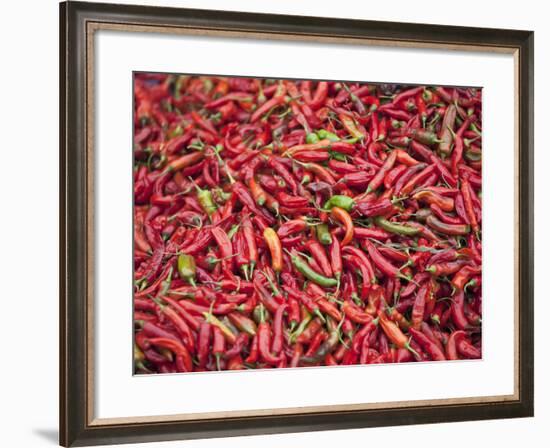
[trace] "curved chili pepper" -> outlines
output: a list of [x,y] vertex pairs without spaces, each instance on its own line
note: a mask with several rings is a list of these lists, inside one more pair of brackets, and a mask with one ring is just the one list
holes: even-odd
[[382,217],[378,216],[374,218],[376,225],[387,231],[391,233],[408,236],[412,236],[417,235],[420,231],[420,229],[413,227],[392,222],[389,221]]
[[470,187],[468,179],[464,178],[463,177],[460,188],[462,195],[466,212],[468,219],[473,231],[477,234],[479,231],[479,226],[476,213],[475,214],[473,203]]
[[328,258],[323,247],[319,242],[312,240],[308,240],[305,244],[305,246],[309,251],[315,260],[319,265],[323,273],[327,277],[332,277],[333,275],[332,269]]
[[246,333],[242,333],[237,336],[237,337],[232,347],[225,352],[225,357],[228,358],[233,358],[240,355],[244,348],[247,344],[249,339],[249,337]]
[[430,356],[432,360],[437,361],[446,360],[446,357],[444,353],[435,342],[434,342],[421,332],[414,328],[410,328],[410,333],[415,340]]
[[172,351],[176,356],[182,358],[184,371],[189,372],[193,371],[192,359],[186,347],[179,342],[172,339],[165,338],[159,337],[154,338],[150,338],[149,341],[152,345]]
[[363,243],[367,250],[372,260],[377,267],[381,271],[386,275],[393,277],[401,276],[399,269],[393,265],[387,260],[383,256],[369,240],[364,240]]
[[400,330],[398,326],[387,317],[384,311],[380,311],[378,315],[379,322],[380,326],[390,341],[394,344],[399,348],[409,350],[412,354],[418,355],[418,353],[412,348],[406,335]]
[[353,322],[360,324],[366,324],[372,321],[373,317],[369,314],[365,312],[349,301],[344,301],[342,306],[342,310],[347,317]]
[[465,332],[461,330],[456,331],[452,332],[448,340],[446,347],[446,351],[447,359],[452,360],[456,360],[460,359],[457,348],[458,342],[466,336]]
[[456,327],[460,330],[464,330],[470,327],[469,322],[464,313],[464,290],[457,290],[452,297],[452,303],[450,308],[451,312],[451,317]]
[[452,224],[444,223],[434,216],[430,215],[426,220],[426,222],[430,227],[439,232],[444,234],[451,235],[466,235],[470,233],[470,226],[467,224]]
[[437,276],[444,276],[456,273],[466,264],[466,260],[452,260],[454,261],[438,262],[439,263],[429,265],[425,270],[430,273]]
[[349,214],[345,209],[338,207],[332,207],[331,212],[332,217],[340,222],[344,225],[345,233],[344,237],[341,242],[342,247],[348,244],[353,240],[354,228],[353,220]]
[[465,339],[460,339],[457,343],[458,352],[466,358],[471,359],[481,359],[481,351],[477,348],[471,344]]
[[392,151],[371,181],[370,180],[366,193],[377,190],[382,184],[386,175],[390,169],[392,169],[394,165],[397,158],[397,153],[394,151]]
[[276,364],[280,361],[281,357],[271,354],[271,327],[266,323],[263,308],[260,304],[260,312],[261,318],[258,328],[257,337],[258,335],[258,349],[260,357],[266,362],[270,364]]
[[454,200],[449,197],[444,197],[438,194],[433,191],[427,190],[420,190],[412,195],[412,198],[418,200],[427,202],[428,204],[432,204],[436,205],[446,212],[450,212],[454,211]]
[[481,266],[472,266],[468,265],[463,267],[456,273],[451,281],[451,283],[455,288],[459,290],[463,290],[465,286],[468,282],[470,278],[476,275],[481,274]]
[[330,210],[335,207],[337,207],[349,212],[355,206],[355,201],[350,197],[343,195],[334,195],[329,198],[325,203],[323,208],[326,210]]

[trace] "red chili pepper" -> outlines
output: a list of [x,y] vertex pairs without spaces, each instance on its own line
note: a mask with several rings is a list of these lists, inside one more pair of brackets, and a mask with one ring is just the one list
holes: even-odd
[[374,263],[384,274],[393,278],[394,277],[401,276],[400,270],[389,262],[376,248],[369,240],[364,240],[363,243],[369,254],[369,255]]
[[172,323],[178,332],[182,337],[183,341],[186,345],[190,352],[194,353],[195,347],[194,338],[188,324],[178,314],[175,310],[167,306],[160,306],[163,313]]
[[471,278],[475,275],[481,274],[481,266],[474,266],[466,265],[457,272],[456,273],[450,283],[458,290],[463,290],[465,286]]
[[207,362],[208,357],[210,350],[210,340],[212,333],[212,327],[207,321],[202,322],[199,330],[198,347],[198,351],[197,355],[198,357],[199,367],[204,368]]
[[397,158],[397,153],[394,151],[392,151],[381,167],[376,174],[372,179],[369,184],[367,189],[367,193],[371,191],[375,191],[381,186],[388,171],[392,169],[394,165]]
[[373,319],[371,315],[365,312],[361,309],[349,301],[344,301],[342,306],[342,310],[347,317],[353,322],[360,324],[366,324],[372,321]]
[[286,303],[282,305],[280,305],[275,314],[273,324],[274,329],[274,333],[272,345],[272,352],[276,355],[280,353],[283,347],[283,317],[287,307]]
[[315,110],[322,106],[328,94],[328,82],[320,81],[317,85],[313,98],[308,102],[306,98],[306,103],[310,108]]
[[419,331],[414,328],[410,328],[410,333],[415,340],[430,356],[432,360],[436,361],[447,360],[444,353],[435,342]]
[[428,281],[420,287],[420,288],[416,296],[413,307],[411,319],[412,323],[412,327],[419,330],[424,319],[426,304],[428,297],[431,293]]
[[439,276],[444,276],[456,273],[458,271],[466,264],[466,260],[451,260],[453,261],[439,262],[435,264],[432,264],[426,268],[426,271],[434,275]]
[[242,333],[237,336],[237,337],[232,347],[225,352],[225,357],[228,358],[232,358],[238,356],[240,356],[240,354],[247,343],[248,343],[249,337],[246,333]]
[[465,339],[460,339],[457,343],[458,352],[464,357],[470,359],[481,359],[481,351],[477,348],[471,344]]
[[468,219],[473,231],[477,234],[479,231],[479,226],[476,214],[474,208],[469,182],[467,178],[461,178],[461,184],[460,189],[461,191],[465,209]]
[[464,313],[464,290],[456,290],[452,297],[451,312],[451,316],[452,320],[456,327],[460,330],[464,330],[470,327],[469,321],[467,319]]
[[220,362],[223,355],[225,351],[226,344],[225,343],[225,339],[221,330],[217,327],[213,327],[213,332],[212,353],[216,360],[216,364],[217,370],[221,370]]
[[343,265],[342,264],[341,245],[338,239],[333,236],[329,248],[329,252],[331,268],[335,278],[336,278],[339,282],[342,274]]
[[270,364],[276,364],[281,360],[280,356],[273,355],[271,349],[271,327],[265,322],[264,317],[263,307],[261,307],[261,321],[258,327],[258,347],[259,353],[262,359],[266,362]]
[[456,360],[460,359],[458,352],[457,346],[458,342],[466,336],[465,332],[461,330],[456,331],[452,332],[448,340],[446,347],[446,351],[447,359],[452,360]]
[[193,371],[192,359],[190,355],[188,350],[179,342],[172,339],[158,337],[156,338],[150,338],[149,341],[154,346],[167,349],[171,351],[175,354],[177,358],[181,358],[182,362],[183,371],[188,372]]
[[348,254],[348,253],[356,257],[360,262],[360,264],[364,266],[366,271],[368,274],[368,278],[363,279],[365,282],[370,284],[375,279],[374,270],[371,263],[369,259],[364,252],[356,247],[350,245],[343,248],[343,253]]
[[319,265],[321,269],[323,274],[327,277],[333,277],[333,274],[330,262],[322,245],[318,242],[314,240],[308,240],[305,245],[315,260]]

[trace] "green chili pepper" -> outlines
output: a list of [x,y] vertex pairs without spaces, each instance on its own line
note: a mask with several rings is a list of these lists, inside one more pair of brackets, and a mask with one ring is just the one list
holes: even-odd
[[227,327],[233,334],[239,334],[239,329],[231,322],[227,316],[225,316],[221,319],[221,323]]
[[328,245],[332,243],[332,237],[329,231],[328,224],[322,223],[324,224],[319,224],[316,228],[317,238],[320,243],[324,245]]
[[313,318],[313,316],[312,315],[308,313],[300,323],[296,330],[290,337],[290,342],[292,343],[304,332],[306,328]]
[[234,238],[233,237],[237,232],[240,226],[239,224],[235,224],[237,225],[233,225],[227,233],[228,238],[230,239]]
[[344,162],[347,162],[347,159],[345,155],[334,151],[329,151],[330,157],[333,159]]
[[338,207],[343,209],[347,211],[351,211],[355,204],[355,201],[351,197],[343,195],[334,195],[328,199],[323,208],[330,211],[334,207]]
[[292,262],[298,271],[311,281],[321,286],[328,287],[337,286],[338,282],[335,278],[326,277],[318,273],[312,269],[306,261],[296,256],[292,255],[291,258]]
[[464,157],[466,160],[476,162],[481,160],[481,152],[472,150],[467,150],[464,155]]
[[169,132],[167,134],[169,138],[174,138],[183,135],[183,129],[179,124],[176,128]]
[[213,199],[213,196],[210,190],[201,189],[201,188],[195,185],[197,190],[197,199],[199,203],[208,216],[211,217],[213,213],[218,209]]
[[181,89],[186,81],[189,77],[188,75],[179,75],[175,83],[174,92],[174,98],[178,101],[181,97]]
[[224,335],[227,341],[233,344],[235,342],[236,338],[235,334],[231,330],[231,329],[212,314],[211,313],[203,312],[202,314],[207,322],[214,326],[218,327]]
[[160,295],[164,295],[170,289],[172,278],[173,270],[172,266],[169,271],[169,273],[167,277],[161,284]]
[[420,229],[399,224],[391,222],[380,216],[374,218],[376,225],[377,225],[383,229],[391,233],[399,234],[400,235],[413,236],[419,233]]
[[254,309],[252,313],[253,320],[258,324],[259,324],[265,320],[264,312],[263,311],[263,307],[259,303]]
[[180,254],[178,257],[178,270],[180,277],[188,282],[192,285],[195,286],[196,265],[194,257],[192,255],[184,254]]
[[139,370],[145,373],[152,373],[152,371],[146,367],[145,363],[146,361],[145,355],[143,353],[135,344],[134,347],[134,363],[136,374]]
[[327,139],[331,141],[332,142],[340,141],[340,138],[335,134],[325,129],[321,129],[316,132],[316,133],[319,139]]
[[318,135],[312,132],[312,133],[307,134],[306,139],[306,143],[311,144],[313,144],[319,142],[320,139],[319,139]]

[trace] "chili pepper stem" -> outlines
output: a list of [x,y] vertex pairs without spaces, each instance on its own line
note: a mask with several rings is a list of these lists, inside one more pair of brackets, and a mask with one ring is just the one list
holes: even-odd
[[243,271],[244,277],[245,275],[245,280],[248,281],[249,281],[248,266],[248,264],[247,266],[246,264],[241,267]]
[[410,344],[410,339],[411,341],[412,337],[410,337],[408,342],[405,344],[405,348],[411,352],[414,355],[418,358],[421,356],[412,348]]

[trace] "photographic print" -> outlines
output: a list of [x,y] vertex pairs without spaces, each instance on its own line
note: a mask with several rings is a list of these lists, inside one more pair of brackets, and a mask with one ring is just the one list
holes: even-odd
[[359,82],[270,79],[137,72],[133,74],[134,114],[134,373],[141,374],[314,367],[480,359],[482,351],[482,88]]

